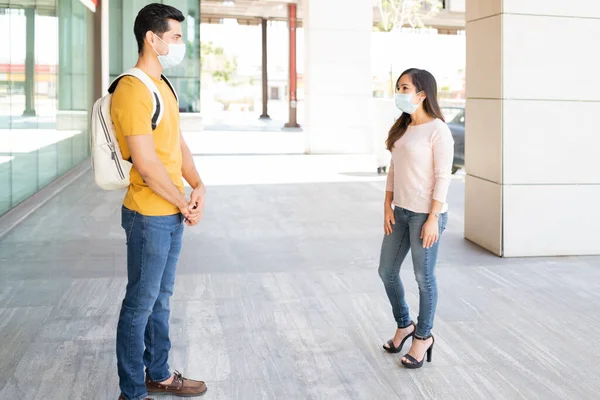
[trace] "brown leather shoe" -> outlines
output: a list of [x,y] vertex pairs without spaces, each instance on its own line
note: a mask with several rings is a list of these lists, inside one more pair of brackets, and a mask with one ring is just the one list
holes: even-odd
[[153,382],[146,376],[146,387],[148,392],[152,394],[171,394],[178,397],[196,397],[204,395],[207,391],[207,387],[204,382],[192,380],[185,378],[177,371],[175,370],[173,382],[169,385],[163,385],[157,382]]

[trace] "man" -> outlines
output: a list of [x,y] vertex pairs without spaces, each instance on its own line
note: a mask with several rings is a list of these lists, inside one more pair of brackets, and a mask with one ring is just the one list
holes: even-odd
[[[120,400],[137,400],[148,399],[148,393],[169,393],[179,396],[191,397],[203,395],[207,389],[205,383],[184,378],[179,373],[171,374],[168,363],[168,357],[171,346],[169,338],[169,301],[174,289],[175,272],[182,241],[183,225],[196,226],[203,214],[205,188],[195,167],[192,155],[180,132],[178,103],[168,84],[161,77],[163,69],[180,63],[185,55],[185,45],[182,39],[181,23],[185,18],[179,10],[163,4],[150,4],[142,9],[135,20],[134,31],[138,46],[139,57],[136,67],[144,71],[153,80],[161,94],[164,112],[162,120],[153,131],[152,120],[154,108],[151,92],[137,77],[127,76],[120,80],[112,98],[111,113],[117,137],[124,159],[132,158],[133,166],[130,176],[130,186],[125,197],[122,212],[122,226],[126,233],[128,282],[117,328],[117,356],[121,393]],[[183,177],[193,189],[189,202],[184,193]]]

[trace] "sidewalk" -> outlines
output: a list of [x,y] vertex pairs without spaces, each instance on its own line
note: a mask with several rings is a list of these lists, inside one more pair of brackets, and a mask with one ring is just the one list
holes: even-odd
[[[459,176],[451,184],[449,226],[444,235],[438,273],[439,296],[433,363],[411,372],[399,366],[400,355],[387,355],[380,346],[394,334],[394,320],[376,269],[381,241],[384,178],[372,174],[370,161],[360,156],[211,156],[198,157],[197,163],[209,187],[204,221],[199,227],[186,229],[171,314],[172,350],[170,364],[188,376],[206,380],[209,390],[206,399],[355,399],[376,400],[411,399],[598,399],[600,387],[600,257],[500,259],[463,240],[464,184]],[[114,349],[116,323],[126,281],[124,236],[119,221],[122,194],[95,189],[89,171],[0,240],[0,399],[117,399],[119,393]],[[411,311],[415,314],[419,298],[408,258],[403,271]]]

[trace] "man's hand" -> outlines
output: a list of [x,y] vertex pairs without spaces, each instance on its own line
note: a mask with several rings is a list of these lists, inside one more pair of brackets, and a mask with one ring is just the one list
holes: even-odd
[[191,214],[189,203],[188,203],[186,198],[182,194],[182,198],[180,202],[178,207],[181,214],[182,214],[186,221],[190,218]]
[[185,219],[185,224],[189,226],[196,226],[200,221],[200,219],[195,220]]
[[192,191],[190,198],[190,202],[188,207],[189,211],[189,217],[186,218],[186,224],[189,226],[195,226],[202,219],[203,215],[205,195],[206,190],[203,184],[201,184]]

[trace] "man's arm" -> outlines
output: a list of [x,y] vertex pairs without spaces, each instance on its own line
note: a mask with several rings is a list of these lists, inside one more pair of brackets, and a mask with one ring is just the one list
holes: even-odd
[[192,153],[187,145],[181,132],[180,133],[180,139],[182,155],[182,174],[184,178],[193,189],[199,188],[204,186],[202,181],[197,170],[194,162]]
[[133,163],[135,167],[142,177],[144,181],[154,192],[167,201],[179,208],[186,218],[189,214],[189,204],[186,198],[174,184],[168,174],[164,166],[159,159],[156,153],[154,141],[152,135],[135,135],[126,137],[127,143],[130,150]]
[[180,142],[182,154],[182,174],[184,178],[193,189],[193,190],[190,196],[190,201],[189,205],[191,214],[186,222],[189,226],[193,226],[197,224],[203,216],[205,192],[206,190],[197,170],[194,162],[192,153],[187,145],[180,130]]

